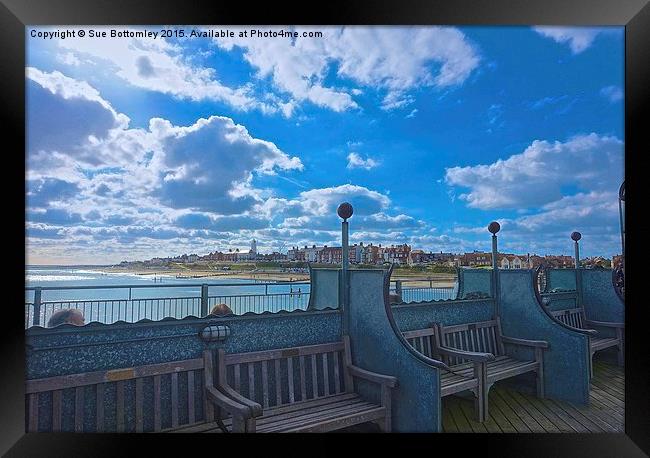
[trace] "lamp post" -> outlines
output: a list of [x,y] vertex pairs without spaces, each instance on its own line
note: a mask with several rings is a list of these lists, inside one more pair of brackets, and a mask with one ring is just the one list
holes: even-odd
[[339,205],[337,209],[338,216],[343,219],[341,228],[342,232],[342,268],[341,281],[342,285],[341,302],[343,313],[343,320],[342,325],[344,334],[347,334],[348,330],[348,322],[349,286],[349,278],[348,274],[349,266],[349,224],[347,220],[353,215],[353,208],[351,204],[344,202]]
[[571,234],[571,238],[574,242],[574,251],[575,263],[575,267],[577,270],[580,266],[579,253],[579,241],[581,238],[581,233],[576,231]]
[[580,262],[579,241],[581,238],[581,233],[576,231],[571,233],[571,238],[574,242],[575,272],[576,270],[576,285],[578,306],[582,306],[582,273],[580,270]]
[[496,313],[498,317],[499,314],[499,290],[498,263],[497,259],[498,255],[497,236],[496,234],[500,231],[500,225],[497,221],[492,221],[488,226],[488,230],[492,235],[492,274],[493,278],[492,282],[493,288],[493,297],[495,301],[496,309]]
[[619,189],[619,212],[621,232],[622,252],[623,259],[625,258],[624,253],[625,255],[625,220],[624,216],[625,210],[625,182],[624,180]]

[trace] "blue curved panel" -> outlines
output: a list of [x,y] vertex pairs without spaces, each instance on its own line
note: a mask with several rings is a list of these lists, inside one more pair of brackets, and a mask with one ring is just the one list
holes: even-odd
[[[587,336],[561,326],[553,321],[541,308],[534,295],[532,270],[502,270],[500,274],[500,316],[503,333],[507,336],[536,340],[546,340],[550,346],[544,353],[544,383],[547,397],[585,404],[589,403],[589,353]],[[520,357],[533,358],[532,350],[506,345],[506,353]]]
[[[383,275],[382,270],[349,270],[350,298],[348,310],[349,326],[353,363],[364,369],[397,377],[400,385],[393,389],[393,412],[392,419],[394,432],[440,432],[441,428],[439,370],[424,363],[411,354],[398,339],[388,320],[384,306]],[[379,390],[376,385],[360,382],[357,386],[362,394],[372,399],[378,400]]]

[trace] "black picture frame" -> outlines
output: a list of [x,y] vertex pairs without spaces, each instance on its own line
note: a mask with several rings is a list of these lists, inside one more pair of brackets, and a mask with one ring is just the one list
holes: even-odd
[[[456,453],[471,445],[498,456],[590,456],[646,456],[650,451],[650,412],[647,323],[642,315],[645,304],[641,300],[641,276],[643,249],[636,236],[646,227],[637,220],[642,192],[638,177],[644,172],[639,163],[650,150],[648,139],[650,129],[642,124],[648,113],[650,10],[647,0],[459,0],[438,1],[386,0],[379,2],[365,0],[294,4],[202,1],[144,0],[137,1],[67,0],[0,0],[0,46],[2,50],[2,76],[0,86],[4,124],[3,138],[5,159],[13,158],[12,166],[6,166],[3,177],[16,180],[5,192],[3,203],[15,205],[15,216],[4,228],[16,241],[5,245],[16,248],[5,264],[6,302],[2,305],[5,319],[1,340],[2,369],[0,374],[0,451],[7,456],[101,456],[132,455],[137,441],[143,444],[150,455],[156,447],[169,453],[195,453],[199,443],[213,453],[248,452],[250,446],[260,447],[259,453],[282,453],[332,454],[352,451],[336,440],[324,440],[320,437],[262,438],[258,437],[200,438],[193,436],[110,434],[24,434],[24,336],[18,287],[24,279],[25,252],[19,248],[25,234],[19,218],[25,211],[21,185],[21,152],[25,152],[25,27],[29,25],[170,24],[356,24],[524,25],[625,25],[625,157],[628,212],[626,216],[626,301],[625,434],[509,435],[366,435],[353,437],[364,447],[371,444],[381,450],[403,450],[417,445],[429,453]],[[341,435],[332,435],[327,438],[339,439]]]

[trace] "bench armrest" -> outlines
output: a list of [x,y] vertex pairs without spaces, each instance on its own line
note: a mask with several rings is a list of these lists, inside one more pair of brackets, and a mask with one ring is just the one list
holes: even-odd
[[360,378],[369,381],[390,387],[395,387],[397,384],[397,378],[393,376],[389,376],[365,370],[353,365],[349,364],[348,363],[347,368],[351,376]]
[[222,393],[214,387],[206,386],[205,389],[207,399],[234,416],[238,416],[248,420],[252,415],[251,409],[246,405],[239,403]]
[[485,362],[490,361],[495,359],[495,355],[491,353],[475,352],[466,351],[448,347],[444,346],[437,346],[436,350],[439,354],[452,357],[458,357],[462,358],[467,359],[474,362]]
[[602,327],[619,328],[623,329],[625,327],[624,323],[612,322],[608,322],[589,320],[585,320],[585,324],[595,327]]
[[237,403],[246,406],[250,410],[251,414],[250,416],[255,417],[262,415],[262,408],[260,404],[245,397],[227,385],[222,384],[218,384],[218,390],[231,399]]
[[503,336],[501,336],[501,339],[504,344],[510,344],[526,346],[544,348],[550,347],[547,341],[537,340],[533,340],[518,338]]

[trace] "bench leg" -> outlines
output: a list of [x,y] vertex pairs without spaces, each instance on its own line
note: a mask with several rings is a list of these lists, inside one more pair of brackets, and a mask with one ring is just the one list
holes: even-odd
[[377,422],[383,432],[391,432],[392,426],[392,409],[391,394],[392,396],[391,388],[383,384],[382,383],[381,390],[381,404],[386,408],[386,413],[384,419]]
[[246,420],[239,416],[233,416],[232,423],[232,433],[244,433],[249,431],[247,431],[250,426],[251,420],[253,423],[252,428],[253,426],[253,433],[255,428],[254,419]]
[[488,400],[489,388],[487,384],[487,367],[486,363],[478,362],[474,362],[474,376],[478,381],[475,396],[475,412],[477,416],[477,420],[480,422],[485,422],[488,417]]
[[622,329],[618,328],[616,330],[619,343],[618,348],[618,365],[620,366],[624,366],[624,334]]
[[543,350],[544,349],[536,347],[535,350],[535,354],[536,360],[539,364],[538,368],[536,372],[536,381],[537,397],[542,399],[545,397],[544,376]]

